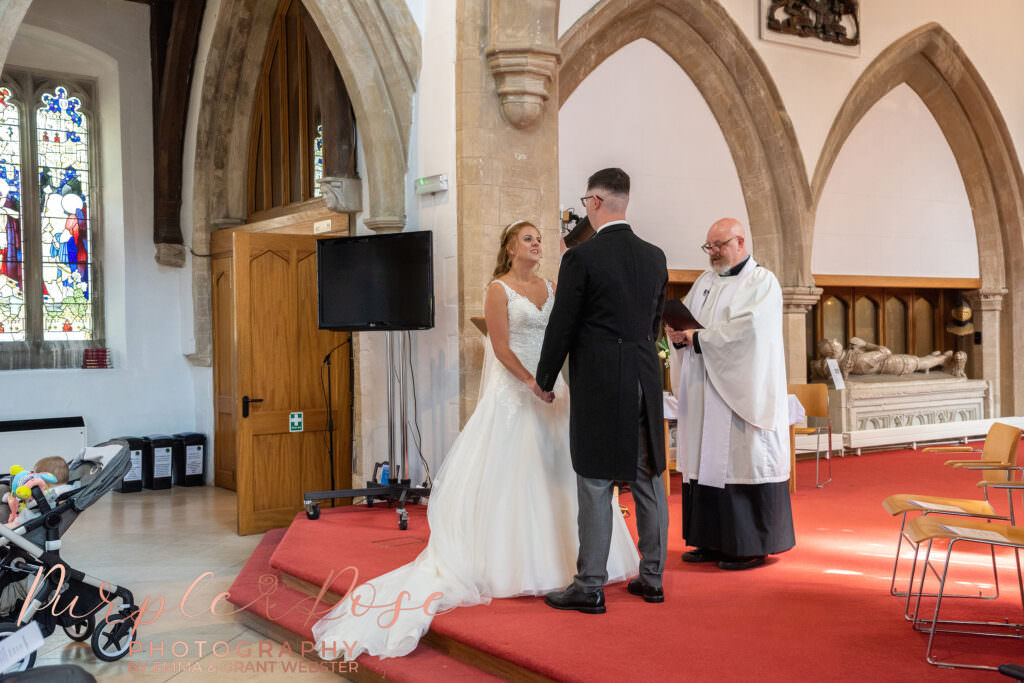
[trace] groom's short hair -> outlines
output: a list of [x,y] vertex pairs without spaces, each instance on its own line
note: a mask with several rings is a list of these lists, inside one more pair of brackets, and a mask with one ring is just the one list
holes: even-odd
[[628,196],[630,189],[630,179],[627,173],[619,168],[607,168],[598,171],[589,177],[588,181],[587,190],[589,191],[595,188],[601,188],[618,195]]

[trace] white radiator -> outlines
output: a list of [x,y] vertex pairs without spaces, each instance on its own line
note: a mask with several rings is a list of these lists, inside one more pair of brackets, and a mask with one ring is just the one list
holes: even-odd
[[84,419],[80,417],[54,418],[0,421],[0,474],[7,473],[12,465],[19,465],[30,470],[40,458],[55,455],[70,461],[87,443],[87,435]]

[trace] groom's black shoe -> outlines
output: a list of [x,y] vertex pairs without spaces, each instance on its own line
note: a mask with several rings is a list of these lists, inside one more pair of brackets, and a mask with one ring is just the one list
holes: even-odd
[[722,553],[718,550],[708,548],[698,547],[693,550],[682,553],[682,560],[686,562],[694,563],[713,562],[717,562],[723,559]]
[[664,602],[664,594],[662,588],[655,588],[644,582],[638,577],[631,580],[627,585],[628,592],[633,595],[642,596],[645,601],[649,603],[660,603]]
[[589,614],[602,614],[606,612],[605,600],[603,590],[599,589],[593,592],[585,592],[579,589],[574,584],[562,591],[555,591],[547,594],[545,598],[545,604],[556,609],[567,610],[575,610]]

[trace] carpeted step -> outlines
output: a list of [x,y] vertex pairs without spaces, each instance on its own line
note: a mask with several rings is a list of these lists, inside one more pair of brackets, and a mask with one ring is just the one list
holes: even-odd
[[286,585],[307,595],[315,595],[329,582],[324,600],[332,605],[352,587],[413,560],[425,546],[429,533],[425,505],[410,505],[406,508],[409,514],[408,530],[398,530],[395,509],[378,505],[372,508],[359,505],[323,509],[319,520],[308,520],[303,512],[297,515],[270,557],[270,566],[281,573]]
[[[305,648],[307,657],[313,649],[311,628],[317,616],[327,609],[321,604],[318,610],[314,609],[315,600],[280,583],[280,573],[271,566],[270,559],[286,534],[284,529],[268,531],[231,587],[229,601],[257,617],[296,636],[295,640],[289,643],[298,655]],[[430,647],[420,647],[408,656],[400,658],[384,659],[363,655],[354,663],[359,666],[355,672],[343,674],[350,677],[363,678],[369,672],[372,677],[382,677],[390,681],[462,681],[501,680]]]
[[[416,662],[431,652],[428,644],[494,673],[498,662],[508,667],[509,677],[540,676],[566,681],[645,680],[834,680],[990,680],[991,674],[938,669],[923,661],[927,636],[913,631],[902,616],[903,601],[887,595],[898,521],[882,511],[881,502],[890,493],[909,491],[978,498],[977,474],[941,466],[946,456],[900,451],[834,460],[834,481],[821,490],[813,486],[814,463],[797,464],[798,490],[792,497],[798,547],[749,572],[723,572],[713,565],[682,563],[681,496],[672,495],[664,605],[650,605],[628,594],[622,584],[606,588],[608,614],[597,616],[551,610],[538,597],[494,601],[490,605],[456,609],[435,619],[422,647],[401,662]],[[415,558],[429,534],[422,508],[411,507],[410,530],[398,531],[394,510],[358,507],[323,511],[322,518],[311,523],[301,514],[287,534],[276,532],[281,544],[262,549],[264,568],[248,579],[253,585],[261,572],[281,577],[284,570],[314,586],[351,564],[359,570],[359,581],[381,574]],[[1019,641],[939,634],[937,655],[964,663],[996,663],[1020,660]],[[1013,558],[1004,550],[997,559],[1007,588],[1001,600],[950,602],[952,617],[969,608],[985,619],[1021,619]],[[983,555],[969,554],[954,567],[959,581],[985,580],[989,568]],[[280,589],[290,603],[313,602],[300,591]],[[297,615],[289,628],[308,637],[310,624]],[[352,580],[351,573],[333,582],[334,590],[343,594]],[[414,673],[418,681],[433,671],[432,664]]]

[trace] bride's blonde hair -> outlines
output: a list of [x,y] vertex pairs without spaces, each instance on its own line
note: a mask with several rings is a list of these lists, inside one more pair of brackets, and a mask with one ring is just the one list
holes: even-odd
[[509,224],[503,231],[499,249],[496,261],[496,266],[492,275],[492,279],[497,279],[510,271],[512,264],[512,254],[510,253],[509,246],[514,240],[518,238],[519,233],[526,227],[530,227],[537,229],[533,223],[525,220],[520,220]]

